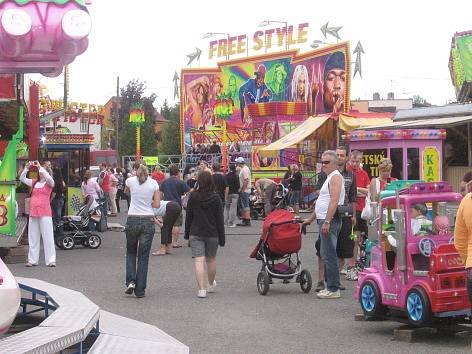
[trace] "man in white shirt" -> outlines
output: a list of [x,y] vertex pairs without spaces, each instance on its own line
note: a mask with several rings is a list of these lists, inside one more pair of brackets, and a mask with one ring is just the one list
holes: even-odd
[[237,226],[251,226],[250,211],[249,200],[249,196],[251,192],[251,173],[249,167],[245,163],[244,157],[238,157],[235,161],[240,167],[239,175],[240,187],[240,195],[239,200],[242,213],[242,222]]
[[316,219],[320,228],[321,240],[321,256],[326,268],[327,287],[316,294],[319,299],[329,299],[340,298],[340,285],[339,268],[336,248],[338,235],[341,228],[341,220],[336,212],[338,205],[344,204],[345,195],[344,180],[338,169],[338,159],[335,151],[327,150],[322,155],[322,171],[326,173],[327,177],[321,188],[318,199],[317,199],[314,212],[311,217],[305,220],[303,224],[311,224]]

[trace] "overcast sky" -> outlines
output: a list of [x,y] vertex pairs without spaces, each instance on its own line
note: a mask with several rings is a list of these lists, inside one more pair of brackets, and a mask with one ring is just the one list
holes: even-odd
[[[250,38],[255,31],[273,28],[281,25],[274,24],[263,28],[257,27],[260,22],[266,20],[286,21],[292,25],[308,22],[308,44],[297,46],[302,52],[310,50],[309,44],[315,39],[335,43],[334,37],[323,38],[320,28],[328,21],[333,26],[343,26],[339,33],[343,40],[350,41],[352,51],[360,39],[366,53],[362,58],[362,79],[357,76],[352,81],[351,99],[371,99],[373,92],[379,92],[382,98],[386,98],[388,92],[393,90],[396,98],[407,98],[417,94],[434,104],[441,105],[456,98],[449,74],[448,63],[451,38],[456,31],[472,30],[472,0],[435,1],[418,0],[360,1],[341,0],[324,2],[311,0],[283,1],[217,1],[201,0],[197,1],[111,0],[94,0],[89,9],[92,18],[93,26],[88,50],[70,65],[70,101],[104,104],[116,91],[116,76],[120,75],[120,82],[123,87],[130,79],[137,78],[147,82],[149,92],[154,92],[158,95],[156,106],[160,107],[165,99],[173,103],[173,74],[187,66],[187,54],[194,52],[196,46],[203,51],[200,62],[193,62],[192,67],[215,67],[218,60],[208,60],[208,44],[213,39],[201,39],[206,32],[225,32],[235,35],[249,34]],[[51,97],[60,99],[62,95],[62,75],[54,79],[37,76],[32,77],[49,87]],[[250,51],[249,55],[262,54]]]

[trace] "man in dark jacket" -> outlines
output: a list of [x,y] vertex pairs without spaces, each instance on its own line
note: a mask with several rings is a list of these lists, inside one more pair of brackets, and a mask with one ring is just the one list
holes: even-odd
[[229,227],[236,227],[235,221],[237,217],[237,207],[239,196],[240,183],[238,175],[236,173],[236,167],[233,163],[229,167],[230,171],[225,176],[228,187],[228,195],[225,202],[224,219],[224,223]]
[[229,189],[225,176],[221,171],[221,168],[219,163],[214,163],[212,167],[213,171],[213,176],[212,174],[213,181],[215,185],[215,189],[216,193],[221,197],[222,202],[224,206],[225,201],[228,197]]

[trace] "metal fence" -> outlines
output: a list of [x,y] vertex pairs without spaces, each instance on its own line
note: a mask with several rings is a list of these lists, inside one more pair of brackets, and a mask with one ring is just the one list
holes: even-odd
[[[158,155],[158,164],[163,171],[168,171],[170,165],[174,164],[179,166],[179,168],[182,172],[187,166],[193,167],[197,166],[199,162],[203,160],[211,165],[214,163],[221,163],[222,154],[184,154],[180,155]],[[234,162],[238,157],[243,157],[247,165],[251,168],[251,158],[250,153],[235,152],[237,153],[230,153],[228,154],[230,162]],[[122,156],[122,166],[126,167],[131,170],[133,164],[136,160],[135,156]]]

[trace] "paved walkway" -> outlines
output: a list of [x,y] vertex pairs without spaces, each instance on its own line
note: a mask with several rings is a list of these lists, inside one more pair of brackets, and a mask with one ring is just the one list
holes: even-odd
[[[319,300],[313,293],[303,294],[297,284],[274,284],[266,297],[257,294],[256,279],[261,263],[248,257],[257,242],[261,226],[261,221],[253,223],[253,227],[228,229],[226,247],[220,248],[217,258],[217,292],[204,299],[197,299],[190,248],[175,249],[172,255],[151,258],[150,263],[146,298],[138,299],[124,295],[125,242],[123,232],[104,232],[102,246],[96,250],[85,249],[80,246],[70,251],[58,250],[57,268],[38,267],[28,268],[21,264],[9,266],[16,276],[34,277],[82,292],[103,309],[124,316],[154,325],[190,347],[191,353],[354,353],[368,352],[379,353],[470,353],[470,340],[460,337],[433,337],[414,344],[393,341],[393,330],[399,324],[391,322],[354,322],[353,317],[362,310],[352,297],[353,282],[343,281],[348,290],[342,292],[342,298],[338,300]],[[304,267],[308,268],[316,281],[315,260],[313,248],[315,236],[312,225],[304,238],[302,250],[300,254]],[[124,223],[126,216],[122,215],[109,221]],[[154,240],[154,248],[158,247],[160,239],[159,234]]]

